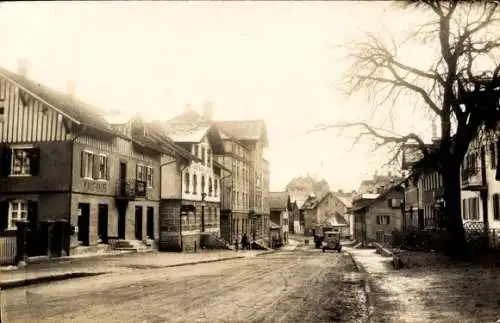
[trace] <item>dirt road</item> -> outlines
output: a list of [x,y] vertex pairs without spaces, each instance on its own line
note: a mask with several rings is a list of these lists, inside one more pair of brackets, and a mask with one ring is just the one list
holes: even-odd
[[312,249],[298,249],[293,251],[282,251],[268,255],[223,262],[173,268],[153,269],[144,268],[89,278],[84,278],[23,289],[9,290],[3,294],[5,322],[326,322],[356,322],[362,320],[364,313],[364,298],[361,279],[347,254],[325,253]]

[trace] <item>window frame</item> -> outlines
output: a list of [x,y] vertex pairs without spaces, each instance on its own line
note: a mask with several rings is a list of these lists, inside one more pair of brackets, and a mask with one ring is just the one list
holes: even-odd
[[[30,150],[33,149],[33,146],[12,146],[14,147],[9,147],[11,150],[10,172],[9,176],[14,177],[25,177],[32,176],[31,173],[32,172],[31,157]],[[20,173],[18,174],[14,173],[15,168],[16,152],[17,151],[21,151],[25,153],[27,155],[23,158],[25,158],[27,162],[28,168],[26,173]],[[25,165],[26,164],[21,164],[21,168],[22,170]]]
[[[29,204],[27,200],[18,199],[18,200],[9,201],[8,208],[8,217],[7,230],[11,231],[13,230],[17,230],[17,227],[14,221],[14,226],[12,221],[27,220],[28,216],[28,210]],[[17,215],[25,213],[25,217],[22,216],[20,217]],[[13,206],[16,205],[18,209],[14,210]],[[20,206],[26,206],[25,210]],[[17,214],[15,218],[14,214]]]

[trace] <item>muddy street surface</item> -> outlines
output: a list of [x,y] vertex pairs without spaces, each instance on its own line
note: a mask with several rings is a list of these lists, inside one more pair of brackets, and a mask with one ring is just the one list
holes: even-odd
[[154,269],[143,268],[129,271],[5,291],[2,294],[4,322],[333,322],[357,322],[363,320],[365,311],[362,276],[357,272],[348,254],[331,252],[326,253],[313,249],[297,249],[293,251],[283,251],[258,257],[172,268]]

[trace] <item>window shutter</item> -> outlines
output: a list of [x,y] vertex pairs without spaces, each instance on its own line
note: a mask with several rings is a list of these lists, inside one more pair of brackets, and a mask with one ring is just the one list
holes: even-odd
[[2,177],[6,177],[10,175],[11,171],[12,154],[12,150],[9,148],[3,148],[1,152],[1,162],[0,167],[1,175]]
[[390,216],[386,216],[387,221],[387,225],[391,224],[390,223]]
[[81,154],[81,176],[82,178],[85,177],[86,167],[87,169],[86,153],[82,151]]
[[92,156],[93,160],[93,164],[92,177],[95,179],[97,179],[99,174],[100,156],[96,155],[94,155]]
[[138,165],[136,165],[136,180],[141,180],[141,178],[139,178],[139,172],[140,166]]
[[111,179],[110,178],[110,166],[109,159],[107,156],[105,159],[106,169],[106,173],[105,175],[107,180]]
[[499,195],[498,194],[494,194],[493,197],[493,201],[494,215],[494,219],[498,220],[499,219],[500,219],[499,199]]
[[500,181],[500,141],[499,139],[496,143],[497,150],[496,159],[496,175],[495,177],[497,181]]
[[0,232],[1,232],[5,231],[8,227],[8,211],[9,206],[8,201],[0,201]]
[[40,148],[35,148],[30,150],[30,157],[29,155],[30,161],[30,171],[32,176],[36,176],[39,175],[40,165]]

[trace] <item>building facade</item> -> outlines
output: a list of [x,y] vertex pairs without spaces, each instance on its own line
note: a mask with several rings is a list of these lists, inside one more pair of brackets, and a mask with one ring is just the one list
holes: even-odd
[[276,224],[280,227],[280,234],[279,238],[283,244],[287,244],[289,237],[289,221],[290,207],[291,203],[289,194],[285,191],[286,192],[270,192],[269,196],[270,216],[270,221]]
[[184,114],[171,119],[165,122],[154,122],[153,126],[186,151],[190,152],[193,158],[178,159],[167,156],[162,156],[162,180],[160,208],[161,229],[161,249],[172,251],[197,251],[207,247],[211,238],[220,238],[220,225],[221,167],[214,161],[215,155],[221,155],[224,151],[219,133],[214,125],[203,120],[188,107]]
[[[2,180],[0,184],[0,214],[2,218],[2,230],[15,231],[14,223],[19,220],[28,220],[27,252],[29,256],[46,255],[49,251],[63,254],[75,254],[81,250],[107,243],[111,237],[143,241],[158,241],[159,167],[161,147],[138,142],[128,133],[119,133],[108,124],[105,119],[89,106],[74,98],[74,93],[62,93],[29,79],[27,74],[15,73],[0,68],[0,132]],[[119,204],[123,198],[127,203]]]
[[[227,136],[228,141],[233,143],[236,141],[240,144],[235,147],[244,146],[245,148],[235,148],[245,152],[243,154],[248,156],[248,163],[237,162],[232,169],[233,184],[232,193],[234,197],[231,201],[241,200],[241,194],[237,198],[234,182],[236,178],[244,177],[243,183],[248,183],[242,188],[245,195],[245,199],[243,203],[247,203],[247,207],[248,213],[236,213],[236,217],[233,217],[232,222],[233,227],[232,234],[232,241],[236,239],[240,240],[243,233],[250,237],[256,236],[256,239],[263,239],[267,234],[267,229],[269,218],[269,212],[266,208],[265,194],[268,190],[268,184],[263,182],[269,178],[267,162],[263,159],[263,151],[268,145],[267,130],[263,120],[242,120],[240,121],[218,121],[213,123]],[[241,170],[248,171],[244,176]],[[233,208],[238,207],[233,204]]]
[[354,231],[354,238],[358,241],[365,242],[379,241],[385,234],[389,234],[394,230],[401,230],[402,226],[402,217],[401,204],[404,194],[404,188],[399,184],[388,188],[379,194],[367,193],[359,195],[353,202],[353,212],[355,220]]

